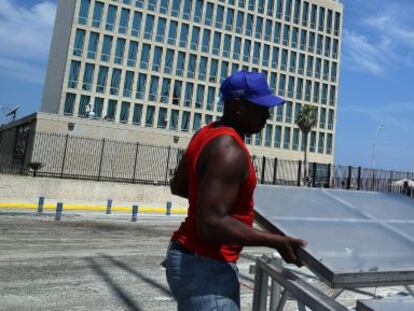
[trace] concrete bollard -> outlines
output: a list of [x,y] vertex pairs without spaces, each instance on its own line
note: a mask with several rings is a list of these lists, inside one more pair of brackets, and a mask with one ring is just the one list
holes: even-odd
[[106,214],[111,214],[112,212],[112,201],[113,203],[112,199],[108,199],[107,204]]
[[172,203],[168,201],[166,205],[166,215],[169,216],[171,215]]
[[43,214],[43,211],[45,199],[44,197],[39,197],[38,207],[37,209],[37,213],[41,214],[42,212]]
[[132,215],[131,222],[137,222],[138,209],[138,205],[133,205],[132,210]]
[[61,220],[61,216],[63,211],[63,203],[59,203],[61,202],[57,203],[56,212],[55,221],[59,221]]

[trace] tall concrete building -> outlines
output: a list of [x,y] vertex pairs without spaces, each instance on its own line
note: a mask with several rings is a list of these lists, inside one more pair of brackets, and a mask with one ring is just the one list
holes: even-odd
[[286,98],[288,102],[275,110],[262,133],[247,138],[248,146],[254,154],[290,159],[302,159],[303,138],[294,120],[304,103],[318,107],[318,126],[310,133],[309,148],[309,160],[332,164],[335,133],[335,117],[339,76],[343,5],[336,0],[144,0],[60,0],[57,14],[41,111],[59,116],[60,120],[70,120],[64,116],[70,116],[83,135],[97,136],[102,135],[131,140],[185,146],[192,134],[205,124],[219,117],[224,109],[218,95],[220,84],[230,73],[243,69],[265,73],[274,93]]

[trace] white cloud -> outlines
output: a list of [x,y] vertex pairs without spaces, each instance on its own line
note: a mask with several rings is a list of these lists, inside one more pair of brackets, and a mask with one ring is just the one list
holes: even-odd
[[56,10],[56,6],[53,2],[47,1],[43,1],[28,8],[20,6],[8,0],[0,0],[0,75],[11,76],[31,82],[42,82],[46,65]]

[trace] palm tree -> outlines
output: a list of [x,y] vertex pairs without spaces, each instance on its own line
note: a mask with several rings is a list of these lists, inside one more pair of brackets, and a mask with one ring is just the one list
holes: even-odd
[[308,136],[313,127],[315,127],[317,123],[317,107],[307,104],[305,104],[302,108],[299,114],[296,119],[296,123],[304,135],[305,140],[304,141],[304,180],[306,184],[308,178],[308,174],[307,167],[308,169],[307,160],[307,154]]

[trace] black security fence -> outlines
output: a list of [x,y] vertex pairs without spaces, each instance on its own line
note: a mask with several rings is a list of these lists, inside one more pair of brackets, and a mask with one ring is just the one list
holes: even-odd
[[[0,131],[0,173],[93,180],[163,185],[167,185],[184,153],[184,149],[104,139],[95,139],[84,137],[37,132],[33,133],[28,126],[22,126]],[[405,178],[414,179],[414,173],[366,169],[348,166],[337,166],[312,162],[308,163],[308,179],[304,179],[304,161],[283,160],[276,158],[252,156],[258,182],[262,184],[319,187],[388,192],[395,191],[394,182]]]

